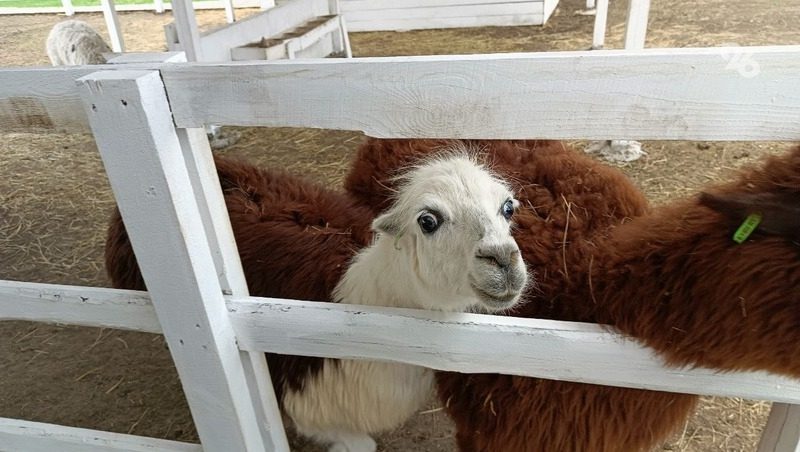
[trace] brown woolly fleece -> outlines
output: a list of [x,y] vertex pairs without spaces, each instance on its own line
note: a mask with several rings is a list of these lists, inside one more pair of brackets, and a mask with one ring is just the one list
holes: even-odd
[[[701,196],[680,201],[649,213],[642,195],[623,174],[553,141],[483,141],[470,143],[479,146],[497,173],[513,181],[521,207],[515,218],[517,225],[515,236],[529,268],[536,272],[537,285],[528,292],[529,302],[512,314],[518,316],[602,323],[612,325],[658,351],[670,363],[734,370],[764,370],[800,377],[800,190],[800,148],[741,175],[736,181]],[[521,451],[629,452],[651,449],[683,423],[697,401],[695,396],[488,374],[473,375],[439,373],[439,394],[458,427],[457,438],[461,451]],[[444,141],[370,139],[361,147],[346,184],[348,191],[376,212],[388,204],[391,194],[392,174],[449,143]],[[746,243],[738,245],[730,238],[747,213],[762,212],[763,223]]]
[[[356,252],[371,242],[370,224],[373,216],[370,210],[358,206],[345,195],[328,190],[310,182],[283,172],[260,170],[243,163],[217,157],[216,165],[250,292],[254,296],[289,298],[316,301],[329,301],[333,290]],[[145,285],[118,210],[111,220],[107,238],[105,261],[108,274],[115,288],[145,290]],[[276,392],[280,401],[285,389],[301,390],[306,377],[321,369],[322,359],[266,354]]]

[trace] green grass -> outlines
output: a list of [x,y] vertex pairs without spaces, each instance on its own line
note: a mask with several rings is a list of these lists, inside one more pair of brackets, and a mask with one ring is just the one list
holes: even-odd
[[[61,0],[0,0],[0,8],[7,7],[29,8],[38,7],[61,7],[62,5]],[[72,0],[73,6],[100,6],[100,0]],[[115,0],[115,4],[119,5],[134,4],[152,4],[154,0]],[[165,3],[169,3],[169,0],[165,0]],[[192,0],[195,2],[203,0]]]

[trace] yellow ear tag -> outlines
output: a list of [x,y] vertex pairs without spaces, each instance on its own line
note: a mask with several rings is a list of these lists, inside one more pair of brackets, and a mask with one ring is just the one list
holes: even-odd
[[757,228],[760,223],[762,219],[762,215],[759,213],[754,213],[747,216],[746,218],[733,235],[733,239],[736,243],[740,244],[744,242],[753,232]]

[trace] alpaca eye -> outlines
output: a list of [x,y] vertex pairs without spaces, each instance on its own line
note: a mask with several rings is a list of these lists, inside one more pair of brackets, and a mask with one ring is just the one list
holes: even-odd
[[434,215],[426,212],[419,216],[418,223],[423,232],[427,234],[433,233],[439,226],[439,222],[438,218]]
[[510,220],[513,215],[515,211],[515,207],[513,201],[513,200],[508,199],[503,205],[501,210],[502,214],[505,219]]

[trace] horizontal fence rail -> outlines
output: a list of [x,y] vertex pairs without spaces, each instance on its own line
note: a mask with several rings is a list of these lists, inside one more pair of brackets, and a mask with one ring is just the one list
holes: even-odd
[[0,70],[0,127],[7,131],[48,130],[88,132],[86,115],[81,109],[74,80],[94,71],[145,68],[160,70],[172,105],[175,124],[179,127],[198,127],[204,124],[305,127],[362,131],[376,137],[421,138],[505,138],[708,140],[735,141],[800,140],[800,46],[684,49],[650,49],[638,51],[608,51],[347,59],[259,63],[123,65],[43,69]]
[[[228,309],[241,350],[340,358],[388,360],[459,372],[494,372],[577,382],[706,395],[729,396],[800,404],[800,381],[760,372],[722,373],[707,369],[685,369],[664,367],[660,359],[631,339],[592,324],[470,314],[438,313],[418,310],[247,297],[226,297]],[[146,292],[2,281],[0,285],[0,320],[25,320],[116,328],[157,333],[161,330]]]
[[113,451],[144,452],[202,452],[202,447],[198,444],[193,444],[153,438],[48,424],[15,419],[0,418],[0,450],[7,451],[46,452],[106,452]]

